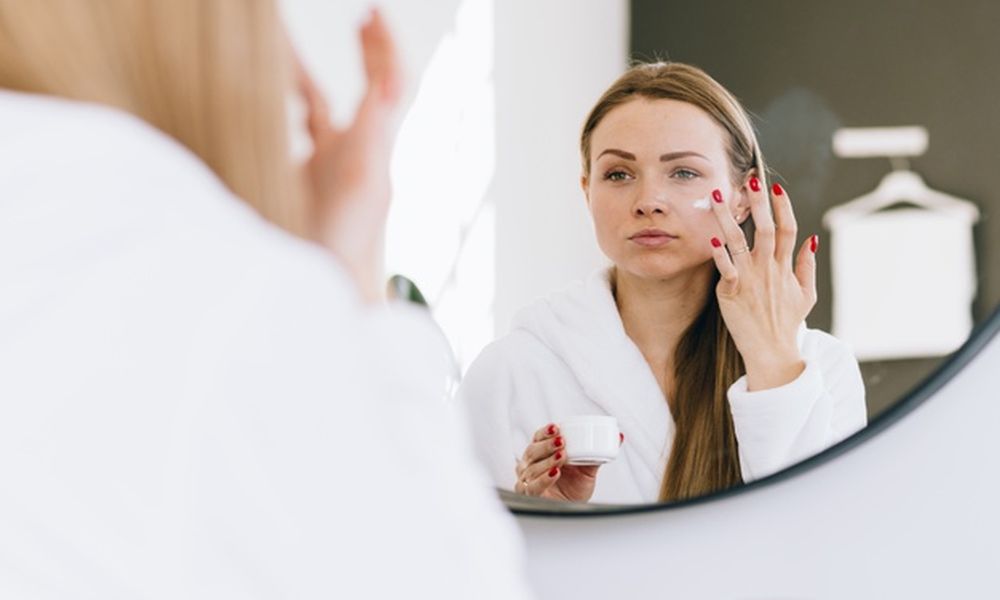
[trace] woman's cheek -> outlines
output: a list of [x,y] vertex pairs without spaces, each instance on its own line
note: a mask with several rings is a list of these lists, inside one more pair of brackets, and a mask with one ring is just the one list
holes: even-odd
[[678,208],[678,216],[685,226],[689,233],[694,233],[710,239],[713,234],[717,221],[709,205],[707,211],[700,203],[700,200],[695,199]]
[[602,223],[596,228],[598,244],[604,253],[610,257],[617,255],[619,251],[616,242],[618,237],[615,233],[615,228],[606,223]]
[[597,205],[593,213],[595,231],[599,247],[604,253],[610,257],[618,255],[621,251],[620,246],[620,230],[621,225],[615,217],[614,211],[608,210],[605,206]]

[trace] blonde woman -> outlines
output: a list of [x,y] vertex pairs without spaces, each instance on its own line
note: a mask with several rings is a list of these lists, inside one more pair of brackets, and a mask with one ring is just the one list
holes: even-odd
[[[524,494],[578,502],[629,503],[682,500],[761,478],[813,454],[865,426],[864,390],[856,360],[844,345],[824,332],[805,328],[804,321],[815,302],[817,236],[811,235],[799,244],[791,197],[777,182],[768,187],[763,157],[747,114],[733,96],[703,71],[678,62],[633,66],[605,92],[587,118],[581,136],[582,187],[601,249],[614,265],[583,282],[524,309],[515,317],[511,333],[487,347],[470,368],[459,394],[473,415],[475,442],[497,485]],[[621,429],[620,456],[602,467],[569,465],[558,423],[568,417],[588,414],[616,416]]]
[[[0,0],[0,553],[3,557],[0,598],[131,597],[185,598],[312,597],[524,597],[516,532],[440,402],[446,366],[434,329],[424,317],[380,308],[379,250],[388,204],[389,120],[400,98],[400,77],[391,38],[377,13],[360,30],[368,86],[352,125],[341,131],[331,127],[321,95],[294,62],[274,2],[263,0]],[[314,150],[304,170],[291,163],[286,143],[285,98],[298,89],[306,101]]]

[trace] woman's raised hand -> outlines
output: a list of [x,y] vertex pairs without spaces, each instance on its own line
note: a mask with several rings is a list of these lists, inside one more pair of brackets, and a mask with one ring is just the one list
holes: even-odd
[[389,167],[391,148],[391,121],[400,98],[401,76],[394,42],[380,14],[374,9],[359,31],[367,86],[352,123],[345,128],[336,128],[330,120],[329,107],[323,95],[300,62],[296,61],[298,86],[307,108],[307,126],[313,145],[313,153],[305,166],[306,185],[315,237],[337,255],[356,281],[363,296],[371,302],[385,295],[380,270],[390,196]]
[[566,501],[587,502],[593,494],[599,466],[581,466],[567,465],[565,446],[557,425],[549,424],[537,430],[516,467],[517,481],[515,485],[515,491],[522,494]]
[[[747,368],[748,390],[753,391],[776,387],[789,383],[801,374],[804,366],[797,343],[797,331],[816,302],[816,255],[818,236],[810,236],[800,247],[793,267],[793,257],[798,229],[788,195],[780,185],[774,183],[771,198],[755,176],[745,184],[756,229],[754,247],[750,250],[744,233],[730,211],[729,204],[718,189],[713,194],[713,208],[726,240],[712,239],[714,261],[721,275],[716,291],[721,313]],[[773,205],[774,219],[769,210],[769,202]]]

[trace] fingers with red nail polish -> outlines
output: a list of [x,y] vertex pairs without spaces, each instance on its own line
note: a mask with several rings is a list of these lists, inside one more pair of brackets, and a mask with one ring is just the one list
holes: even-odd
[[565,452],[559,449],[564,446],[564,441],[559,432],[558,424],[550,423],[537,430],[522,456],[516,467],[516,480],[514,490],[520,493],[530,495],[544,495],[557,477],[559,468],[565,461]]
[[[594,491],[599,465],[569,465],[569,458],[565,448],[566,442],[557,424],[550,423],[537,430],[514,469],[516,477],[513,489],[517,493],[565,501],[584,502],[589,500]],[[625,438],[620,434],[620,442]]]

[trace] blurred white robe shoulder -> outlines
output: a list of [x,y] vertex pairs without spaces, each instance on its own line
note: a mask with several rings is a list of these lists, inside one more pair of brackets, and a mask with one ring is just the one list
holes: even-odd
[[[536,430],[570,416],[582,414],[604,414],[616,416],[626,440],[616,460],[601,467],[591,503],[635,503],[656,501],[675,429],[666,400],[641,352],[626,334],[610,289],[609,270],[603,269],[587,279],[524,308],[515,315],[510,333],[488,346],[469,368],[458,394],[472,418],[477,450],[500,488],[513,488],[516,463]],[[807,367],[796,380],[776,389],[748,392],[745,375],[729,388],[728,397],[737,433],[743,481],[762,478],[816,453],[864,427],[866,420],[864,389],[857,361],[845,345],[826,333],[801,326],[798,341]]]
[[350,597],[525,598],[520,534],[472,458],[466,432],[442,400],[446,353],[427,317],[412,311],[365,308],[334,258],[270,225],[239,200],[189,151],[143,122],[117,110],[0,90],[0,553],[3,557],[1,598],[319,598]]

